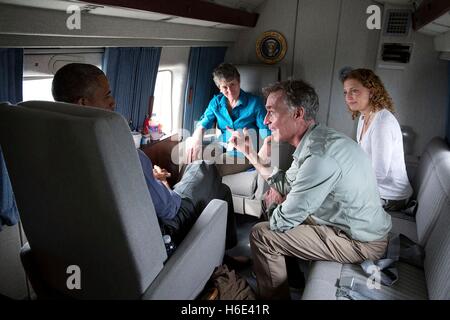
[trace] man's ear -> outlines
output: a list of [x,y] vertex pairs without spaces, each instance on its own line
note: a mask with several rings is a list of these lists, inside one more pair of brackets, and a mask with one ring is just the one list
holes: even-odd
[[86,99],[82,97],[83,98],[79,98],[76,102],[76,104],[84,106],[86,105]]
[[86,97],[81,97],[83,98],[79,98],[77,102],[78,105],[87,106],[92,106],[90,99]]
[[304,119],[305,111],[303,107],[299,107],[295,109],[294,113],[294,117],[295,119],[300,118]]

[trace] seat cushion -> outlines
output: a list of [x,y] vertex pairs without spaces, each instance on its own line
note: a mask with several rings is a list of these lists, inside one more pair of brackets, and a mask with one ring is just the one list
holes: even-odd
[[[390,287],[382,285],[380,289],[371,289],[376,291],[373,293],[377,300],[424,300],[428,299],[427,290],[424,272],[423,270],[408,264],[401,262],[397,262],[397,265],[399,277],[398,281],[391,286]],[[355,285],[364,286],[367,282],[368,276],[363,271],[360,265],[350,264],[343,264],[342,271],[340,277],[354,277]],[[346,298],[338,298],[342,300]]]
[[343,265],[337,262],[323,261],[315,261],[312,265],[305,287],[304,292],[302,296],[302,300],[336,300],[336,291],[337,289],[336,284],[340,276]]
[[223,177],[221,181],[229,186],[233,195],[237,195],[253,199],[257,184],[257,173],[256,169],[251,171],[247,171],[229,175]]
[[[354,264],[342,264],[335,262],[318,261],[313,263],[305,288],[302,300],[326,300],[347,299],[342,297],[336,298],[337,286],[340,278],[347,277],[354,277],[354,283],[360,286],[365,286],[368,277],[363,271],[360,265]],[[389,287],[382,285],[380,290],[373,293],[377,300],[423,300],[428,299],[424,270],[402,262],[397,262],[397,266],[399,274],[399,279],[393,286]],[[360,294],[365,294],[361,291]]]

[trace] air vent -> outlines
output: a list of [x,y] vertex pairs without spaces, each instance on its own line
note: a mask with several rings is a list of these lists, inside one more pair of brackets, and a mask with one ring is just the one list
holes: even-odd
[[398,10],[390,9],[392,10],[387,10],[385,28],[384,35],[389,36],[408,36],[411,24],[411,11],[407,10]]
[[408,63],[410,60],[412,49],[412,44],[389,43],[384,43],[382,49],[382,60],[388,62],[404,63]]

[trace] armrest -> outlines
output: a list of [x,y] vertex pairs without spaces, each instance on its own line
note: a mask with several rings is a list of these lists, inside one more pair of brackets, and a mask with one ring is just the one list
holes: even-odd
[[204,286],[209,279],[215,267],[221,264],[225,249],[225,241],[227,213],[227,204],[225,201],[214,199],[208,205],[201,214],[189,233],[176,250],[172,257],[167,261],[163,269],[143,295],[143,299],[194,299],[202,290]]

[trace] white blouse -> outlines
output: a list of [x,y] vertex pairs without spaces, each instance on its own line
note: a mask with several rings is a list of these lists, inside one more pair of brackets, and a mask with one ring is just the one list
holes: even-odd
[[403,142],[400,126],[397,120],[391,112],[385,109],[383,109],[375,113],[374,117],[367,130],[360,140],[361,133],[364,123],[364,115],[359,118],[357,133],[357,141],[365,151],[371,158],[377,181],[381,199],[392,200],[400,200],[409,198],[413,192],[407,176],[406,167],[404,159]]

